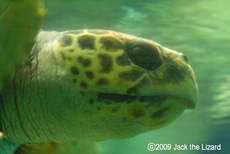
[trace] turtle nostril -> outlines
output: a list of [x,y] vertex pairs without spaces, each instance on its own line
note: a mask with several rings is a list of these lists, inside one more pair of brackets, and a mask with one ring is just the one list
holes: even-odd
[[188,57],[186,55],[182,55],[183,60],[187,63],[188,63]]

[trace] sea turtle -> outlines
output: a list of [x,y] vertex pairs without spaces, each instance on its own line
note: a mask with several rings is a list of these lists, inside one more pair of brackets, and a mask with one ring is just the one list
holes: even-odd
[[[91,143],[112,138],[128,138],[166,125],[174,120],[186,109],[194,108],[197,100],[198,90],[193,71],[189,64],[186,56],[181,53],[166,48],[153,41],[109,30],[82,30],[58,32],[54,31],[38,33],[45,12],[42,3],[38,0],[3,1],[1,18],[0,41],[1,67],[0,81],[2,86],[0,97],[0,135],[4,136],[4,143],[9,142],[20,145],[14,154],[33,154],[44,153],[51,154],[71,153],[66,151],[74,149],[80,153],[95,153],[96,147]],[[29,57],[24,62],[25,56]]]

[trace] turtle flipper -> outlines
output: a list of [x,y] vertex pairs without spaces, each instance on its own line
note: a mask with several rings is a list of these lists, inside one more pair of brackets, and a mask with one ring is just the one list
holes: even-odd
[[14,154],[68,154],[97,154],[98,152],[98,147],[96,143],[89,143],[79,142],[81,143],[73,142],[63,143],[51,142],[47,142],[45,143],[27,144],[23,144],[18,147]]
[[42,23],[45,13],[43,5],[41,0],[1,0],[0,5],[0,51],[0,91],[1,91],[3,84],[7,82],[13,76],[15,71],[20,64],[22,64],[25,59],[30,52],[33,46]]

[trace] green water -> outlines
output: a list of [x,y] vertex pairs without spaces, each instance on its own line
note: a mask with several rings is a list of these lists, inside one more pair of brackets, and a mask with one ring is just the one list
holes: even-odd
[[[114,30],[146,38],[151,39],[169,48],[183,53],[188,56],[189,61],[195,72],[197,81],[199,88],[199,101],[195,109],[186,111],[180,118],[168,126],[151,132],[139,135],[133,138],[121,140],[109,140],[101,142],[100,146],[101,154],[146,154],[150,153],[189,154],[230,154],[230,68],[230,56],[229,52],[230,46],[230,0],[195,0],[191,1],[181,0],[83,0],[69,0],[68,2],[63,0],[51,0],[46,3],[48,13],[43,26],[43,30],[58,30],[56,31],[79,29],[90,28]],[[158,144],[184,144],[188,145],[192,144],[201,146],[203,144],[217,145],[221,144],[221,151],[213,150],[209,151],[201,150],[191,150],[177,151],[173,150],[167,151],[156,151],[152,152],[148,151],[147,146],[151,142]]]

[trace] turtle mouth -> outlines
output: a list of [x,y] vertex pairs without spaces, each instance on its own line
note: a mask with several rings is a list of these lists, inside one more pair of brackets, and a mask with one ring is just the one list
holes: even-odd
[[159,105],[164,103],[166,99],[170,98],[174,98],[178,100],[178,102],[186,102],[186,108],[189,109],[194,109],[195,107],[195,103],[185,98],[176,96],[168,95],[163,95],[165,94],[160,95],[146,96],[135,96],[122,94],[104,93],[98,93],[97,101],[102,102],[106,102],[123,103],[130,103],[134,101],[139,101],[140,103],[144,103],[144,102],[149,104],[150,105]]

